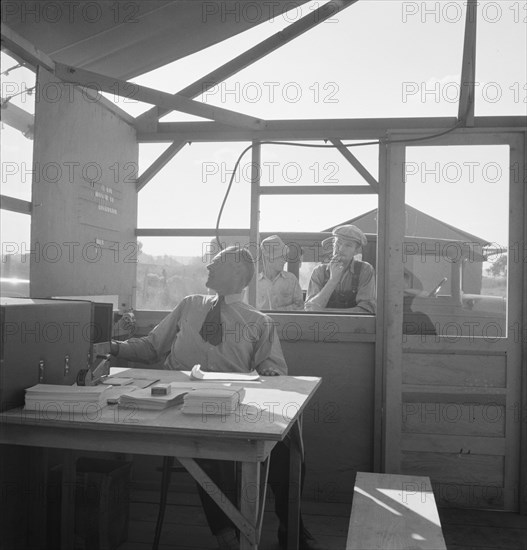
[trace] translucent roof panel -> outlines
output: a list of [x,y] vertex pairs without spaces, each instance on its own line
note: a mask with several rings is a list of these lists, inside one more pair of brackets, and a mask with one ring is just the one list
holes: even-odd
[[[350,118],[420,116],[452,116],[457,114],[457,104],[434,92],[443,82],[458,81],[461,69],[465,7],[461,1],[457,10],[446,16],[414,12],[414,8],[425,12],[429,2],[414,3],[380,0],[373,0],[366,2],[358,2],[290,42],[203,95],[202,101],[270,119],[291,118]],[[435,2],[437,8],[440,12],[442,3]]]
[[[467,6],[466,0],[409,2],[401,0],[370,0],[358,2],[336,14],[197,97],[198,101],[265,119],[364,118],[457,116],[458,110]],[[527,47],[524,3],[511,0],[496,2],[485,0],[478,2],[476,85],[476,115],[525,114]],[[315,10],[321,2],[309,2],[302,6],[294,5],[290,11],[224,41],[136,78],[134,82],[168,92],[177,92]],[[172,111],[161,121],[187,121],[203,119]],[[129,105],[121,101],[121,107],[135,115],[145,110],[145,104]]]

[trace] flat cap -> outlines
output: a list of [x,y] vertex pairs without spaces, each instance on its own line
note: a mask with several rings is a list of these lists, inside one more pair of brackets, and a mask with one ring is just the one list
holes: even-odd
[[343,241],[355,242],[359,244],[363,247],[367,245],[367,239],[363,232],[356,226],[350,224],[336,227],[332,232],[333,236],[327,239],[322,242],[322,246],[324,246],[338,238]]
[[262,240],[260,245],[262,251],[266,256],[271,258],[275,258],[279,257],[288,258],[289,254],[289,248],[282,240],[278,235],[272,235]]

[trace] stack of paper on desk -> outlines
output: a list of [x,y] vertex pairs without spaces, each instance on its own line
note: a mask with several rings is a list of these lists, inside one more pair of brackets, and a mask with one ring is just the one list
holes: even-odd
[[197,364],[191,369],[191,378],[201,380],[235,381],[251,381],[260,379],[257,371],[253,371],[244,373],[240,372],[211,372],[202,370],[201,365]]
[[122,394],[119,399],[119,405],[123,407],[147,410],[161,410],[175,405],[182,404],[184,395],[191,389],[181,389],[176,382],[171,385],[171,391],[166,395],[152,395],[150,387],[136,390],[132,392]]
[[53,407],[59,409],[73,412],[77,411],[82,412],[84,406],[90,404],[94,404],[102,407],[106,405],[105,394],[108,388],[107,386],[74,386],[43,384],[38,384],[25,390],[25,410],[41,410]]
[[245,391],[243,388],[234,389],[214,388],[209,388],[205,389],[198,389],[191,391],[185,395],[182,413],[193,414],[218,415],[226,415],[234,412],[243,398]]

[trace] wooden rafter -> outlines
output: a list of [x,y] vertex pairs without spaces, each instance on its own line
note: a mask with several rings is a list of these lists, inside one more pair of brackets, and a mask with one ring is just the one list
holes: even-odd
[[0,195],[0,207],[1,209],[17,213],[27,214],[31,214],[32,210],[32,204],[31,202],[3,195]]
[[[250,65],[266,56],[337,13],[359,1],[357,0],[336,0],[325,4],[293,23],[283,30],[266,39],[178,92],[176,95],[191,98],[197,97]],[[170,112],[170,109],[155,107],[136,118],[138,127],[144,128],[158,121],[158,119]]]
[[[20,62],[25,62],[36,68],[42,68],[54,74],[55,74],[57,63],[47,55],[36,48],[30,42],[2,22],[1,29],[1,35],[2,47],[4,47]],[[135,119],[125,111],[104,97],[99,95],[99,98],[95,92],[93,99],[99,101],[100,104],[115,114],[131,125]],[[88,95],[94,93],[89,90]]]
[[331,143],[336,146],[337,149],[356,170],[364,179],[369,185],[375,193],[378,193],[378,182],[362,164],[351,152],[350,150],[343,145],[342,141],[335,139],[330,139]]
[[19,131],[29,139],[33,139],[34,127],[34,116],[21,108],[8,101],[2,104],[2,110],[1,121]]
[[[212,228],[137,228],[135,232],[136,236],[146,236],[150,237],[157,236],[170,236],[187,237],[191,236],[200,237],[214,237],[217,229],[210,227]],[[222,236],[248,236],[250,231],[249,227],[245,229],[235,228],[220,228],[218,233]]]
[[165,165],[185,146],[186,142],[182,141],[176,141],[171,144],[138,178],[136,182],[136,191],[139,192]]
[[[177,140],[185,140],[195,142],[208,142],[251,141],[257,139],[262,141],[271,140],[324,140],[328,139],[375,140],[386,137],[386,133],[392,130],[413,132],[425,135],[431,135],[455,127],[458,121],[456,117],[434,117],[416,118],[352,119],[283,120],[269,120],[265,130],[256,131],[237,129],[213,123],[202,122],[160,123],[158,132],[138,132],[138,142],[169,142]],[[517,129],[521,130],[527,126],[527,116],[493,116],[491,117],[474,117],[474,129]],[[457,133],[463,130],[457,129]]]
[[336,194],[375,194],[377,191],[370,186],[362,185],[292,185],[290,186],[264,186],[260,187],[259,191],[261,195],[314,195],[319,194],[323,195]]
[[476,49],[477,11],[478,0],[468,0],[465,27],[463,56],[460,87],[460,96],[458,114],[458,120],[462,122],[462,126],[467,126],[471,127],[474,125],[475,95]]
[[12,52],[19,58],[34,66],[41,66],[51,72],[53,72],[55,68],[55,63],[49,56],[39,50],[30,42],[14,31],[3,22],[1,25],[1,39],[2,47]]
[[264,121],[233,111],[201,103],[177,94],[172,94],[126,81],[58,63],[55,63],[55,75],[63,81],[113,94],[148,103],[170,110],[174,110],[209,119],[231,126],[236,126],[257,129],[265,125]]

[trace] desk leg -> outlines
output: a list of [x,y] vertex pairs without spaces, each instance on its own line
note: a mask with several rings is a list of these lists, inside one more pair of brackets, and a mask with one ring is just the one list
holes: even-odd
[[[179,461],[193,477],[209,494],[216,503],[240,530],[241,550],[257,549],[258,543],[258,515],[260,492],[260,462],[242,462],[240,508],[239,510],[192,458],[177,457]],[[267,471],[267,463],[266,465],[265,476]]]
[[73,451],[65,449],[63,457],[62,485],[61,520],[61,548],[64,550],[71,550],[74,546],[75,510],[76,465],[76,457]]
[[29,454],[29,467],[27,472],[27,483],[28,483],[26,496],[28,500],[28,505],[26,518],[28,522],[27,527],[27,541],[30,548],[38,549],[42,549],[46,548],[47,529],[47,503],[46,499],[48,462],[48,450],[45,448],[25,448],[23,452]]
[[[250,525],[254,526],[258,526],[258,515],[260,500],[260,463],[254,462],[243,462],[241,468],[241,484],[240,507],[241,514]],[[256,541],[252,545],[250,541],[241,531],[240,536],[240,550],[257,550],[259,540],[258,533],[256,533]]]
[[289,487],[288,535],[287,546],[288,550],[298,550],[299,536],[300,502],[301,498],[301,473],[302,451],[302,442],[301,425],[297,420],[291,432],[290,445]]

